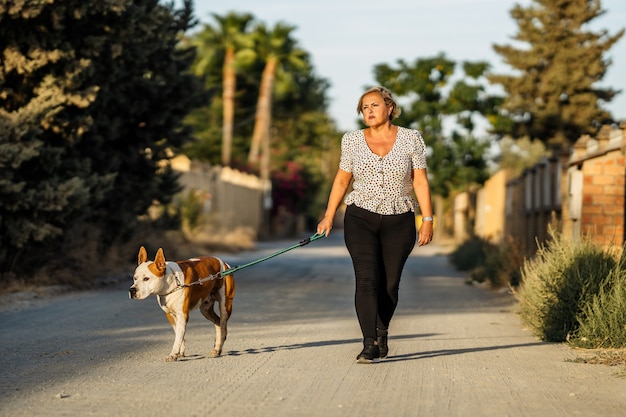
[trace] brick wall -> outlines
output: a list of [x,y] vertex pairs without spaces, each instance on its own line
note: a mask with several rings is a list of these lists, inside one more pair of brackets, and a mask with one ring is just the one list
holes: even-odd
[[[624,216],[625,208],[624,204],[626,165],[626,159],[624,155],[624,147],[626,143],[626,135],[624,130],[613,129],[605,125],[595,139],[585,135],[579,139],[574,146],[574,151],[570,159],[569,166],[569,172],[580,171],[582,179],[577,186],[571,188],[570,194],[580,193],[579,203],[581,207],[572,207],[574,214],[569,219],[572,223],[572,237],[588,236],[595,242],[602,245],[621,244],[625,241],[624,230]],[[579,216],[575,215],[579,210]]]
[[[487,182],[483,188],[475,192],[460,196],[455,200],[455,232],[460,224],[459,219],[464,216],[466,223],[475,220],[473,231],[475,235],[497,242],[504,238],[512,238],[529,257],[536,253],[537,243],[542,243],[549,239],[548,226],[553,223],[565,237],[576,239],[586,236],[601,245],[622,245],[626,240],[624,227],[626,212],[625,202],[626,182],[626,122],[622,122],[619,129],[605,125],[595,138],[583,136],[575,143],[570,152],[543,160],[518,177],[503,181],[500,172]],[[468,202],[472,201],[472,195],[479,196],[469,207],[457,210],[461,196]]]

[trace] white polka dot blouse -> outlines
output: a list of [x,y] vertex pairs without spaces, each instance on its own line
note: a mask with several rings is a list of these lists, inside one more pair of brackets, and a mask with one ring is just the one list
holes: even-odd
[[427,169],[425,141],[419,131],[398,126],[395,143],[387,155],[382,157],[373,153],[367,144],[363,130],[350,131],[344,134],[341,141],[341,156],[339,169],[353,174],[353,190],[349,193],[344,202],[348,205],[352,204],[375,213],[385,215],[401,214],[410,211],[414,212],[418,204],[412,194],[412,169]]

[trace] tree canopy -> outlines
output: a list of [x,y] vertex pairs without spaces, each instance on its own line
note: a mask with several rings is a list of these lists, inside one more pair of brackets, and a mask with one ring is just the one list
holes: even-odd
[[[427,145],[432,151],[429,157],[429,168],[431,187],[434,193],[445,197],[455,190],[463,189],[472,184],[482,184],[488,177],[487,162],[485,151],[489,146],[489,142],[474,136],[475,124],[475,117],[479,116],[489,117],[497,113],[497,109],[502,99],[496,96],[487,94],[484,76],[490,65],[484,62],[466,62],[461,65],[462,74],[459,80],[453,80],[458,63],[441,54],[430,58],[418,58],[412,64],[398,59],[396,68],[385,63],[377,65],[374,70],[375,78],[377,82],[391,89],[400,105],[402,112],[397,120],[398,124],[418,129],[423,133]],[[445,117],[454,119],[458,125],[450,132],[444,132]]]
[[[192,128],[195,140],[185,148],[185,153],[193,158],[220,165],[218,156],[225,143],[220,121],[227,110],[227,100],[233,100],[232,158],[230,164],[235,168],[268,176],[272,181],[274,210],[281,206],[291,213],[307,213],[312,220],[317,218],[319,208],[315,202],[326,181],[324,155],[329,148],[330,138],[338,138],[339,134],[326,111],[328,82],[316,75],[309,53],[301,48],[294,34],[296,28],[281,21],[270,27],[247,14],[230,13],[226,16],[213,16],[215,22],[204,24],[201,30],[189,36],[189,43],[197,46],[200,52],[193,66],[193,71],[205,80],[205,89],[214,93],[201,108],[194,110],[186,120]],[[235,80],[228,83],[223,82],[225,61],[223,37],[215,37],[214,33],[222,33],[225,22],[245,22],[237,36],[231,35],[237,42],[230,67]],[[229,86],[234,86],[233,93],[224,94]],[[208,60],[205,51],[211,55]]]
[[[242,55],[254,55],[253,48],[253,40],[247,29],[253,20],[253,15],[246,13],[240,14],[235,12],[231,12],[224,16],[211,14],[218,24],[216,27],[205,24],[202,31],[188,41],[198,49],[197,60],[194,66],[194,72],[199,76],[207,76],[207,82],[209,89],[216,80],[208,77],[212,69],[214,74],[215,67],[221,62],[222,70],[221,74],[222,92],[222,124],[221,163],[225,166],[231,166],[233,130],[235,119],[235,108],[237,88],[237,73]],[[217,81],[221,81],[218,76]]]
[[512,121],[511,126],[500,126],[500,133],[510,133],[516,138],[527,136],[541,140],[552,148],[563,148],[573,143],[583,134],[593,133],[601,124],[613,121],[611,116],[601,105],[609,102],[619,92],[611,88],[598,88],[597,83],[602,80],[611,61],[605,54],[624,34],[624,29],[611,36],[605,29],[594,33],[588,29],[589,22],[603,14],[600,0],[535,0],[527,7],[516,5],[511,11],[511,16],[517,22],[518,31],[514,38],[518,45],[496,44],[492,47],[516,72],[512,75],[491,74],[488,79],[493,83],[502,85],[507,94],[502,110]]
[[49,0],[45,2],[0,0],[0,172],[0,273],[37,265],[32,259],[44,260],[47,255],[55,256],[76,229],[88,224],[93,230],[92,238],[104,243],[124,236],[154,201],[166,203],[178,189],[176,178],[163,162],[169,158],[171,149],[180,148],[190,136],[181,121],[198,99],[199,81],[188,70],[194,58],[192,49],[179,48],[180,36],[193,24],[191,2],[186,1],[182,10],[176,10],[155,0]]

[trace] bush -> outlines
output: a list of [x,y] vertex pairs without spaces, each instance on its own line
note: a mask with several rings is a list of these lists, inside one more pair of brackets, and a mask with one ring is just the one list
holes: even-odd
[[449,260],[456,269],[462,271],[471,271],[485,264],[487,256],[487,253],[491,252],[495,247],[492,244],[485,240],[474,236],[460,245],[456,250],[449,255]]
[[523,257],[518,247],[511,241],[507,241],[490,249],[485,255],[484,264],[473,270],[470,276],[472,281],[481,282],[488,282],[492,288],[499,288],[510,285],[515,286],[519,284],[520,278],[520,270],[523,263]]
[[518,285],[520,277],[520,271],[523,261],[523,257],[519,249],[512,240],[507,241],[499,245],[495,245],[486,240],[476,237],[474,237],[460,245],[450,256],[450,262],[459,270],[466,271],[470,271],[470,278],[467,282],[488,282],[492,288],[499,288],[509,285]]
[[540,247],[535,257],[525,262],[522,269],[522,282],[515,294],[520,303],[520,310],[522,318],[542,340],[553,342],[563,342],[579,331],[579,319],[587,307],[599,293],[612,271],[618,264],[615,256],[587,239],[576,242],[567,240],[553,230],[550,230],[552,240]]
[[593,296],[591,302],[584,306],[580,315],[578,329],[570,340],[570,344],[584,348],[626,348],[626,271],[623,267],[623,254],[622,261],[611,270],[597,294]]
[[183,229],[188,231],[190,234],[202,224],[204,203],[204,194],[199,191],[189,190],[184,198],[181,199],[180,204],[180,217],[181,215]]

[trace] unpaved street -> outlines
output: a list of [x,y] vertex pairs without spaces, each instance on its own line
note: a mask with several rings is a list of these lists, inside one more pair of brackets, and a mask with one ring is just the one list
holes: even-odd
[[[615,367],[575,363],[576,353],[563,345],[541,343],[520,324],[511,296],[463,284],[465,276],[451,269],[440,245],[416,249],[408,262],[401,286],[400,305],[390,331],[390,358],[373,366],[354,363],[362,344],[353,306],[353,270],[339,231],[328,237],[236,273],[237,292],[224,355],[213,360],[207,357],[213,342],[214,327],[194,310],[186,337],[188,357],[184,361],[165,363],[174,335],[154,297],[143,301],[129,300],[127,292],[131,279],[113,289],[64,295],[41,301],[3,304],[0,311],[0,416],[108,416],[151,417],[226,416],[231,417],[360,416],[474,416],[496,417],[623,416],[626,408],[626,380]],[[240,265],[295,243],[288,241],[261,245],[258,251],[222,256],[233,265]]]

